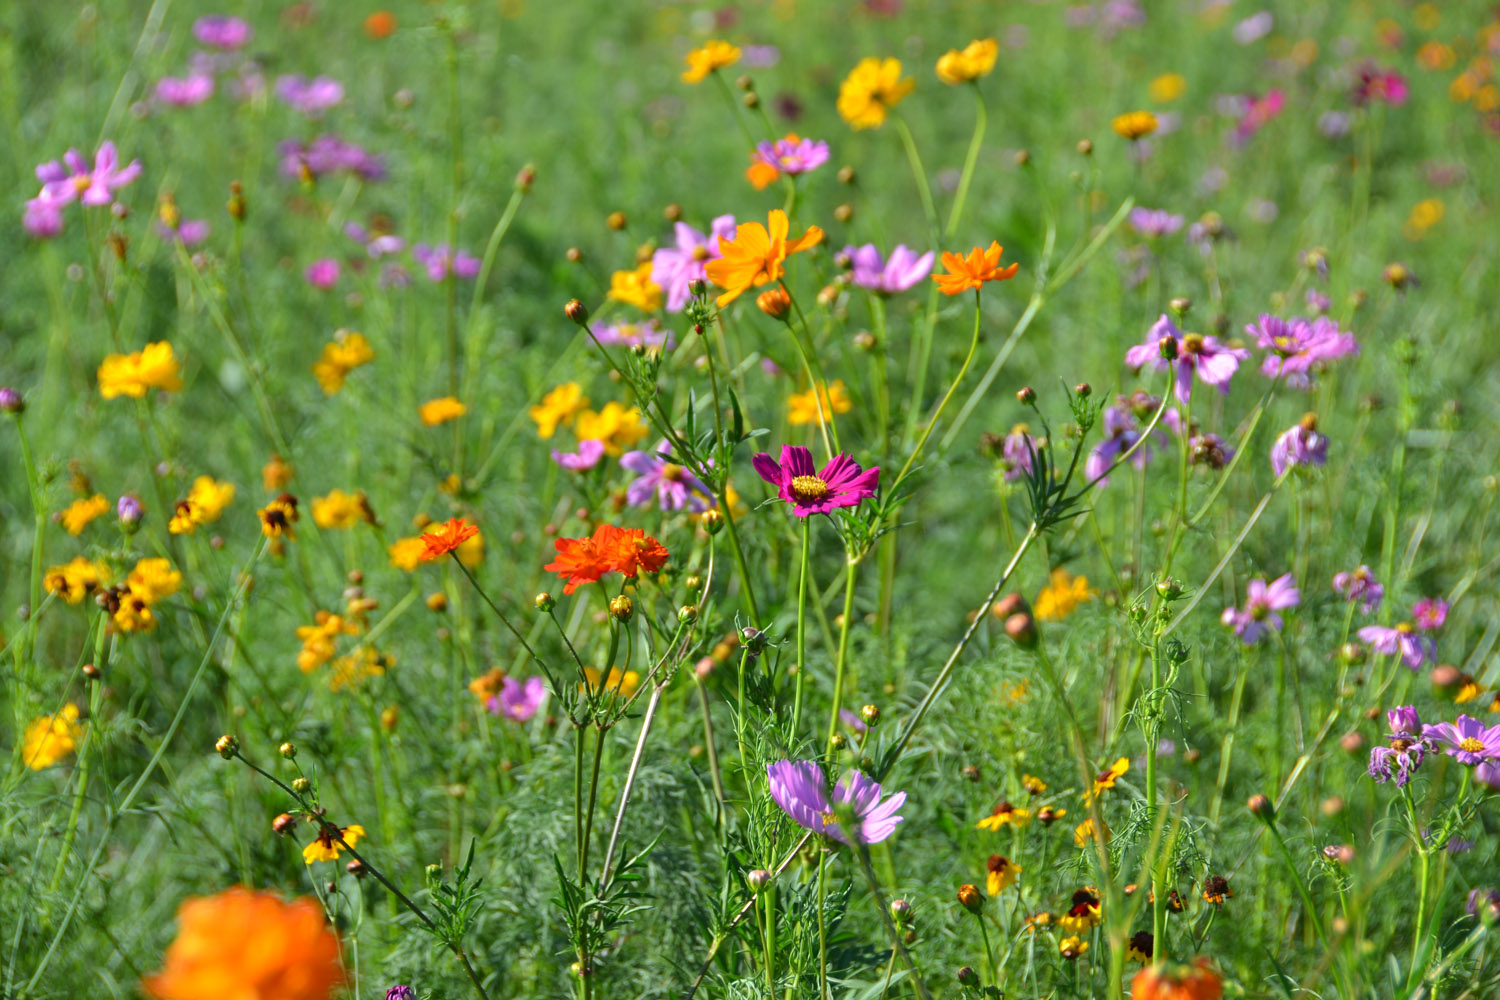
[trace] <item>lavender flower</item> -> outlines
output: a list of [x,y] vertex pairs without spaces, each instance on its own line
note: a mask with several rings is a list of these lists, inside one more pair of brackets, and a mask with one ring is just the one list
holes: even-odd
[[1373,625],[1362,628],[1357,633],[1359,639],[1367,644],[1377,653],[1384,655],[1400,654],[1403,664],[1413,670],[1419,669],[1425,660],[1436,655],[1436,643],[1429,637],[1418,633],[1412,624],[1404,622],[1392,627]]
[[471,280],[477,276],[481,267],[481,260],[460,249],[455,254],[447,243],[442,243],[432,246],[419,242],[412,248],[412,254],[424,267],[430,280],[435,283],[441,283],[451,274]]
[[1310,321],[1299,318],[1286,320],[1263,313],[1257,323],[1247,325],[1245,331],[1256,339],[1257,345],[1268,352],[1261,365],[1262,374],[1271,378],[1285,377],[1288,385],[1300,389],[1312,388],[1310,373],[1332,360],[1359,353],[1359,346],[1353,335],[1341,330],[1336,322],[1324,316]]
[[1423,738],[1413,738],[1404,735],[1393,737],[1389,745],[1372,748],[1367,769],[1367,774],[1378,783],[1393,781],[1399,789],[1403,787],[1410,781],[1412,775],[1420,766],[1429,748],[1428,742]]
[[107,140],[98,148],[91,168],[76,149],[69,149],[61,161],[49,161],[38,166],[34,174],[43,185],[39,198],[54,206],[66,205],[76,200],[87,206],[105,206],[114,202],[114,192],[132,183],[143,171],[139,159],[120,167],[118,152],[113,142]]
[[622,456],[619,464],[624,468],[637,474],[637,478],[627,488],[626,500],[633,506],[645,506],[651,503],[654,496],[662,510],[682,510],[685,506],[695,512],[701,512],[713,505],[708,487],[685,467],[670,462],[671,445],[663,440],[654,452],[630,451]]
[[1279,477],[1295,466],[1322,466],[1326,463],[1329,439],[1315,430],[1315,418],[1310,413],[1303,420],[1286,431],[1274,442],[1270,455],[1270,460],[1275,474]]
[[1418,711],[1414,706],[1406,705],[1387,710],[1387,719],[1393,738],[1401,737],[1411,739],[1420,739],[1422,729]]
[[605,445],[600,440],[586,439],[579,442],[578,450],[573,453],[561,452],[557,450],[551,450],[551,459],[562,467],[571,471],[584,471],[594,468],[605,454]]
[[1253,645],[1268,631],[1281,629],[1283,621],[1278,611],[1297,606],[1300,602],[1300,595],[1292,575],[1287,573],[1268,584],[1259,577],[1250,581],[1247,588],[1247,599],[1244,609],[1226,608],[1221,616],[1222,623],[1232,628],[1245,645]]
[[290,178],[299,178],[304,171],[316,177],[342,172],[352,173],[366,180],[381,180],[385,174],[385,166],[381,158],[368,152],[357,145],[343,141],[335,135],[324,134],[305,144],[297,140],[289,140],[280,144],[277,151],[281,154],[280,170],[283,175]]
[[132,494],[121,495],[117,502],[116,509],[117,516],[122,525],[132,527],[138,524],[144,516],[144,508],[139,498]]
[[[830,802],[824,772],[816,762],[783,760],[767,765],[767,774],[773,799],[799,826],[847,844],[851,843],[850,833],[861,843],[878,843],[888,838],[903,819],[897,812],[906,800],[905,792],[897,793],[881,801],[883,793],[880,785],[857,770],[848,771],[835,788]],[[852,812],[853,830],[847,831],[837,812]]]
[[904,245],[897,244],[887,259],[883,259],[877,247],[873,243],[860,246],[846,246],[843,251],[851,263],[850,277],[854,284],[865,289],[887,295],[905,292],[926,279],[932,268],[935,255],[930,251],[920,256]]
[[640,322],[629,322],[607,325],[596,331],[596,338],[602,345],[631,347],[640,346],[649,350],[672,350],[675,346],[675,337],[670,330],[663,329],[654,317]]
[[179,108],[195,106],[208,100],[214,92],[215,80],[211,75],[193,74],[183,78],[163,77],[158,81],[153,92],[154,99],[159,103]]
[[[1137,370],[1148,365],[1158,372],[1175,366],[1176,373],[1174,392],[1179,402],[1186,404],[1190,398],[1194,373],[1203,382],[1227,394],[1229,383],[1242,361],[1250,357],[1248,350],[1226,346],[1215,336],[1205,336],[1195,333],[1183,334],[1166,314],[1162,314],[1148,333],[1145,342],[1128,350],[1125,357],[1126,365]],[[1176,356],[1173,362],[1162,357],[1162,340],[1170,340]]]
[[674,227],[676,247],[655,250],[652,261],[652,280],[666,291],[666,308],[672,312],[681,312],[691,296],[690,286],[696,281],[706,281],[705,263],[721,256],[718,249],[718,239],[733,240],[737,227],[733,215],[723,215],[712,220],[709,234],[705,234],[686,223],[678,222]]
[[1500,891],[1492,888],[1475,888],[1469,894],[1466,904],[1466,911],[1469,915],[1492,921],[1500,919]]
[[1352,571],[1347,571],[1336,574],[1333,580],[1333,589],[1349,602],[1360,602],[1362,613],[1369,614],[1379,607],[1384,595],[1384,588],[1374,577],[1371,568],[1363,564]]
[[225,15],[207,15],[197,19],[194,23],[192,30],[194,37],[201,44],[226,51],[242,48],[253,38],[253,30],[246,20],[237,17]]
[[299,74],[282,76],[277,79],[275,93],[278,98],[301,113],[310,117],[316,117],[343,101],[345,94],[344,85],[329,77],[321,76],[309,79]]
[[1445,752],[1463,764],[1472,766],[1488,760],[1500,759],[1500,725],[1486,727],[1482,722],[1467,715],[1460,715],[1454,723],[1442,723],[1423,726],[1423,735],[1444,748]]
[[[1124,453],[1130,450],[1141,437],[1141,429],[1161,405],[1161,399],[1141,390],[1129,396],[1118,395],[1115,404],[1104,411],[1102,422],[1104,437],[1091,451],[1085,463],[1084,474],[1089,481],[1097,479],[1100,486],[1108,486],[1108,477],[1104,475]],[[1169,440],[1159,425],[1153,432],[1151,439],[1132,454],[1130,461],[1135,468],[1142,469],[1154,456],[1156,446]],[[1177,432],[1181,432],[1181,418],[1176,408],[1170,408],[1163,414],[1161,422]]]
[[1025,424],[1016,424],[1002,441],[1000,466],[1003,472],[1003,480],[1008,483],[1016,481],[1025,476],[1030,475],[1032,468],[1032,454],[1038,450],[1039,442],[1029,434],[1029,427]]
[[1173,214],[1164,210],[1155,210],[1138,207],[1132,210],[1128,217],[1128,224],[1140,235],[1151,240],[1177,232],[1181,229],[1185,221],[1183,216]]
[[757,144],[755,154],[756,160],[784,174],[795,176],[812,171],[827,162],[831,153],[826,142],[803,139],[794,134],[790,134],[776,142],[763,141]]
[[507,675],[503,680],[500,692],[488,700],[487,707],[492,714],[501,715],[517,723],[523,723],[531,719],[544,703],[547,693],[545,682],[540,676],[532,676],[523,683]]
[[190,247],[201,243],[207,239],[211,231],[211,225],[205,220],[182,219],[175,228],[167,225],[159,220],[156,224],[157,233],[164,240],[179,242]]

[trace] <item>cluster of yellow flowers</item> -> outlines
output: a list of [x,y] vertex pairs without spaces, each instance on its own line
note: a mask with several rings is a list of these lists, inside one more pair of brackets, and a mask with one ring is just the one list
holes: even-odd
[[647,435],[648,429],[639,410],[634,407],[627,408],[615,401],[610,401],[600,411],[586,410],[579,413],[574,424],[574,431],[579,440],[596,440],[602,442],[608,455],[619,456],[626,448],[635,444]]
[[78,722],[79,710],[76,705],[68,702],[58,714],[39,716],[28,725],[23,738],[22,761],[31,770],[41,770],[51,766],[75,751],[82,736],[82,725]]
[[372,525],[378,523],[375,514],[366,494],[362,490],[351,493],[338,489],[333,489],[326,495],[312,499],[311,507],[314,523],[322,530],[346,530],[362,522]]
[[176,504],[168,526],[172,534],[193,534],[198,527],[217,521],[236,495],[236,487],[231,483],[219,481],[205,475],[195,479],[186,498]]
[[104,399],[112,399],[122,395],[132,398],[142,398],[150,388],[176,392],[182,388],[179,366],[170,343],[162,341],[149,344],[140,351],[124,354],[111,354],[104,359],[97,371],[100,394]]
[[843,380],[836,380],[828,384],[820,384],[804,393],[795,393],[788,397],[788,423],[794,426],[826,423],[831,416],[849,412],[852,405]]
[[122,632],[153,631],[158,620],[153,609],[159,601],[176,593],[182,582],[181,573],[172,568],[166,558],[146,558],[139,560],[116,595],[118,602],[112,614],[114,625]]
[[587,409],[590,403],[577,382],[567,382],[557,386],[546,394],[538,405],[530,407],[529,416],[537,425],[538,436],[543,439],[551,439],[558,427],[571,425],[579,414]]
[[110,506],[107,498],[100,493],[89,497],[83,497],[75,500],[56,517],[58,521],[69,535],[76,537],[80,535],[89,523],[106,513]]
[[611,286],[607,294],[608,299],[632,305],[646,312],[654,312],[661,308],[663,301],[663,288],[652,280],[653,264],[648,259],[633,270],[614,271],[611,277]]
[[325,394],[332,395],[339,392],[349,374],[355,369],[373,360],[375,355],[367,339],[357,332],[340,329],[334,333],[334,339],[323,347],[319,360],[312,365],[312,372]]
[[48,593],[53,594],[70,604],[79,604],[86,595],[109,582],[110,576],[108,566],[79,556],[68,563],[51,567],[44,573],[43,584]]

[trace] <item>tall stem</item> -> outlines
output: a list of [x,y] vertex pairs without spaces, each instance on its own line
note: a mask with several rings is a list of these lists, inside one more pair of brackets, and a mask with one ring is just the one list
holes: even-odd
[[976,107],[976,120],[961,176],[956,190],[955,197],[944,234],[945,239],[951,240],[955,234],[964,206],[985,133],[987,122],[987,111],[983,96],[976,81],[972,84]]
[[824,754],[831,756],[839,721],[850,630],[852,623],[853,604],[857,574],[858,561],[849,558],[846,562],[845,591],[834,677],[831,708]]
[[796,648],[797,656],[797,669],[791,731],[796,734],[799,728],[808,665],[806,655],[806,614],[810,569],[810,539],[811,517],[804,517],[802,521],[801,544],[801,557],[797,606]]

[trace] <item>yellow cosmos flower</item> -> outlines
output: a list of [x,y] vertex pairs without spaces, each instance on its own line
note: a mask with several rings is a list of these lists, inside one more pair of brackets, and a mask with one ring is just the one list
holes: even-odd
[[1034,612],[1036,619],[1044,621],[1056,621],[1064,619],[1074,612],[1080,604],[1093,600],[1097,594],[1089,587],[1087,578],[1083,576],[1074,577],[1066,569],[1059,567],[1051,572],[1049,585],[1042,590],[1035,603]]
[[101,396],[107,400],[123,395],[132,398],[143,398],[148,389],[154,388],[166,391],[176,391],[182,388],[179,367],[170,342],[149,343],[143,350],[125,355],[115,354],[107,356],[98,368],[97,375]]
[[950,50],[938,59],[935,73],[942,82],[951,86],[973,81],[990,73],[996,64],[998,53],[998,42],[993,38],[973,41],[962,50]]
[[586,410],[577,415],[574,431],[579,440],[597,440],[604,444],[606,453],[612,456],[620,456],[625,448],[636,443],[646,436],[648,430],[638,409],[632,407],[628,409],[617,402],[611,401],[600,411]]
[[108,582],[109,576],[107,567],[79,556],[67,564],[54,566],[48,569],[44,575],[43,584],[45,589],[70,604],[80,604],[85,596]]
[[375,356],[372,348],[367,339],[359,332],[340,330],[336,331],[334,339],[323,347],[319,360],[312,365],[312,371],[324,393],[332,396],[340,391],[348,375],[355,369],[373,360]]
[[302,645],[297,658],[297,665],[304,674],[310,673],[333,659],[339,637],[346,635],[358,635],[361,629],[358,621],[320,609],[315,616],[314,624],[296,627],[296,636]]
[[1025,826],[1030,818],[1030,813],[1027,809],[1014,806],[1007,801],[1001,801],[990,815],[985,817],[976,823],[977,828],[993,831],[999,831],[1003,826],[1012,825],[1019,827]]
[[823,239],[824,233],[819,227],[810,226],[802,236],[789,241],[789,219],[784,211],[776,209],[769,212],[767,225],[763,226],[757,222],[740,223],[733,240],[718,237],[718,246],[722,256],[705,264],[705,272],[709,280],[726,291],[715,299],[718,305],[723,307],[751,288],[778,281],[784,273],[783,265],[787,257],[817,244]]
[[127,583],[130,593],[151,604],[176,593],[180,587],[182,580],[182,574],[174,569],[166,558],[146,558],[138,561],[127,577]]
[[646,312],[653,312],[661,308],[663,301],[663,289],[652,280],[653,264],[649,259],[633,270],[625,270],[613,272],[607,298],[634,306]]
[[696,85],[708,77],[711,72],[737,64],[741,57],[741,49],[721,40],[711,40],[700,48],[691,51],[684,57],[688,68],[682,75],[682,79],[685,83]]
[[1186,92],[1186,80],[1181,74],[1170,72],[1155,77],[1148,86],[1148,94],[1153,102],[1166,103],[1177,100]]
[[795,427],[827,421],[829,414],[837,415],[849,412],[851,404],[842,380],[836,380],[832,383],[804,393],[795,393],[788,397],[788,422]]
[[88,524],[108,511],[110,506],[106,497],[100,493],[88,498],[81,498],[74,501],[59,515],[59,520],[65,531],[72,536],[79,536]]
[[325,496],[313,498],[311,506],[314,523],[322,530],[341,530],[351,528],[362,521],[374,524],[374,515],[364,492],[348,493],[340,489],[335,489]]
[[1107,845],[1112,837],[1112,832],[1106,824],[1100,823],[1100,832],[1096,835],[1094,820],[1090,818],[1077,826],[1074,831],[1074,842],[1077,847],[1084,848],[1097,838]]
[[401,538],[389,546],[387,550],[390,564],[394,567],[409,573],[415,571],[421,562],[426,549],[426,544],[420,536]]
[[453,397],[441,397],[423,403],[420,408],[420,418],[423,424],[428,427],[437,426],[463,416],[467,413],[466,405]]
[[124,633],[149,632],[154,630],[158,622],[152,607],[153,602],[128,588],[118,596],[118,605],[112,616],[113,625]]
[[[344,844],[352,846],[365,836],[365,829],[359,825],[353,825],[344,828],[334,828],[330,826],[322,828],[315,840],[304,848],[303,855],[306,864],[310,865],[319,861],[332,861],[337,859],[344,848]],[[335,837],[334,830],[342,837],[342,843]]]
[[191,487],[187,498],[176,505],[173,516],[169,522],[169,531],[174,534],[193,533],[197,527],[217,521],[236,495],[236,488],[232,483],[214,480],[210,475],[196,477]]
[[1096,776],[1090,788],[1084,791],[1083,800],[1086,806],[1105,791],[1114,788],[1119,778],[1123,776],[1129,769],[1130,763],[1127,757],[1121,756],[1108,768]]
[[1089,943],[1076,935],[1072,935],[1061,939],[1058,944],[1059,952],[1063,958],[1071,961],[1081,957],[1089,948]]
[[82,737],[82,728],[78,721],[79,711],[76,705],[69,703],[57,715],[44,715],[35,719],[27,726],[23,739],[22,759],[24,764],[33,770],[41,770],[51,766],[75,751],[78,743]]
[[578,414],[588,407],[590,402],[577,382],[568,382],[557,386],[544,396],[540,404],[530,407],[529,416],[536,423],[539,437],[543,439],[551,439],[559,425],[570,425]]
[[914,89],[915,83],[911,78],[901,79],[902,65],[896,58],[881,59],[870,57],[860,61],[841,85],[837,105],[838,113],[855,129],[876,128],[884,123],[890,110]]
[[1142,110],[1125,113],[1114,118],[1111,123],[1112,128],[1119,136],[1132,141],[1136,141],[1154,132],[1158,126],[1158,119],[1152,112]]
[[997,896],[1005,889],[1017,881],[1022,868],[1002,855],[989,856],[987,863],[987,893],[991,896]]

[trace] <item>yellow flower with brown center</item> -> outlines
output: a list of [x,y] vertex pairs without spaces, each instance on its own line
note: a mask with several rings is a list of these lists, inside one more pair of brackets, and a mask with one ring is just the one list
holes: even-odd
[[117,595],[117,606],[112,615],[113,624],[122,632],[127,633],[154,631],[158,621],[152,608],[152,602],[127,588]]
[[127,354],[112,354],[106,357],[98,368],[97,377],[101,396],[108,400],[124,395],[133,398],[142,398],[150,388],[166,391],[178,391],[183,385],[179,371],[179,366],[170,343],[164,341],[149,344],[140,351]]
[[442,397],[427,401],[421,405],[419,413],[422,423],[429,427],[437,426],[463,416],[467,413],[466,405],[454,397]]
[[210,476],[202,475],[195,479],[186,499],[177,503],[169,525],[169,531],[174,534],[193,533],[199,526],[217,521],[236,494],[236,488],[232,483],[217,481]]
[[939,58],[936,64],[936,74],[943,83],[953,86],[972,81],[987,75],[994,69],[998,55],[998,42],[993,38],[971,41],[963,50],[952,49]]
[[420,536],[401,538],[389,546],[387,550],[389,561],[392,566],[407,572],[414,572],[421,562],[427,548],[426,543]]
[[327,495],[313,498],[311,506],[314,523],[322,530],[345,530],[353,527],[361,522],[374,523],[373,512],[364,492],[349,493],[339,489],[333,489]]
[[911,78],[901,78],[902,68],[900,61],[894,58],[867,57],[859,62],[842,83],[837,101],[837,110],[847,123],[857,130],[882,126],[891,110],[914,89],[915,83]]
[[977,828],[993,831],[999,831],[1003,826],[1012,825],[1019,827],[1026,825],[1030,818],[1030,813],[1027,809],[1014,806],[1009,801],[1001,801],[990,815],[983,818],[975,824]]
[[652,280],[653,263],[648,260],[639,265],[636,269],[616,271],[611,275],[611,285],[607,295],[608,299],[632,305],[646,312],[653,312],[661,308],[663,301],[663,288]]
[[1087,886],[1073,892],[1069,909],[1058,916],[1058,924],[1067,932],[1074,935],[1086,933],[1102,922],[1102,905],[1100,895],[1091,887]]
[[709,281],[726,290],[715,299],[718,306],[723,307],[751,288],[779,281],[785,272],[784,264],[788,256],[816,245],[823,239],[824,233],[818,226],[811,226],[798,238],[789,241],[789,218],[783,210],[774,209],[769,212],[766,226],[756,222],[741,223],[737,228],[733,240],[718,236],[718,247],[722,256],[705,264],[705,273]]
[[990,896],[997,896],[1006,888],[1016,882],[1021,871],[1021,867],[1002,855],[995,854],[989,857],[987,861],[987,891]]
[[574,432],[579,440],[598,440],[603,444],[608,455],[619,456],[628,447],[639,441],[647,435],[648,430],[638,409],[633,407],[627,408],[615,401],[610,401],[599,411],[585,410],[576,417]]
[[57,596],[69,604],[79,604],[85,596],[108,582],[109,572],[106,566],[79,556],[66,564],[50,567],[43,576],[43,584],[46,591]]
[[166,558],[146,558],[138,561],[127,577],[127,585],[131,593],[151,604],[176,593],[181,586],[182,574],[174,569]]
[[358,621],[323,610],[318,610],[313,625],[296,627],[296,637],[303,644],[297,658],[297,664],[302,673],[310,673],[333,659],[339,637],[346,635],[357,635],[361,630]]
[[67,534],[76,537],[80,535],[89,523],[106,513],[111,508],[108,500],[103,494],[96,494],[91,497],[75,499],[57,518]]
[[332,396],[340,391],[348,375],[357,368],[372,361],[375,355],[367,339],[361,333],[340,329],[334,333],[334,339],[323,347],[319,360],[312,365],[312,371],[324,393]]
[[1177,100],[1186,92],[1186,80],[1182,75],[1174,72],[1168,72],[1155,77],[1148,86],[1148,93],[1152,101],[1159,103],[1167,103]]
[[1075,935],[1062,938],[1058,944],[1059,952],[1063,958],[1070,961],[1075,960],[1082,956],[1089,949],[1089,943]]
[[351,847],[364,837],[366,832],[360,824],[341,828],[327,824],[322,827],[316,839],[304,848],[303,855],[306,864],[310,865],[319,861],[332,861],[338,858],[347,845]]
[[1034,796],[1044,794],[1048,789],[1048,785],[1041,779],[1029,774],[1023,774],[1022,779],[1022,785],[1029,794]]
[[1059,567],[1051,571],[1049,585],[1038,595],[1034,608],[1035,618],[1044,621],[1056,621],[1064,619],[1074,612],[1080,604],[1093,600],[1097,594],[1089,587],[1087,578],[1083,576],[1074,577],[1066,569]]
[[32,770],[41,770],[51,766],[75,751],[78,743],[82,737],[82,726],[78,723],[79,711],[75,704],[68,703],[56,715],[44,715],[35,719],[27,726],[22,743],[22,762]]
[[1137,141],[1154,132],[1158,127],[1158,119],[1152,112],[1141,110],[1124,113],[1115,117],[1111,123],[1112,129],[1120,136],[1131,141]]
[[295,539],[294,525],[299,518],[297,499],[289,494],[282,494],[257,512],[264,536],[274,540],[284,538]]
[[1114,788],[1119,778],[1123,776],[1129,769],[1129,761],[1127,757],[1121,756],[1108,768],[1097,775],[1089,789],[1085,790],[1083,797],[1085,805],[1090,804],[1105,791]]
[[701,47],[688,52],[684,59],[688,67],[681,77],[684,82],[695,85],[702,82],[713,72],[736,64],[741,59],[741,50],[737,47],[721,40],[710,40]]
[[852,406],[842,380],[836,380],[830,384],[818,386],[817,391],[811,390],[804,393],[795,393],[788,397],[788,423],[794,426],[800,426],[827,422],[831,416],[849,412]]
[[567,382],[557,386],[545,395],[538,405],[530,407],[529,416],[536,423],[539,438],[550,439],[559,427],[571,424],[581,412],[587,408],[590,402],[577,382]]

